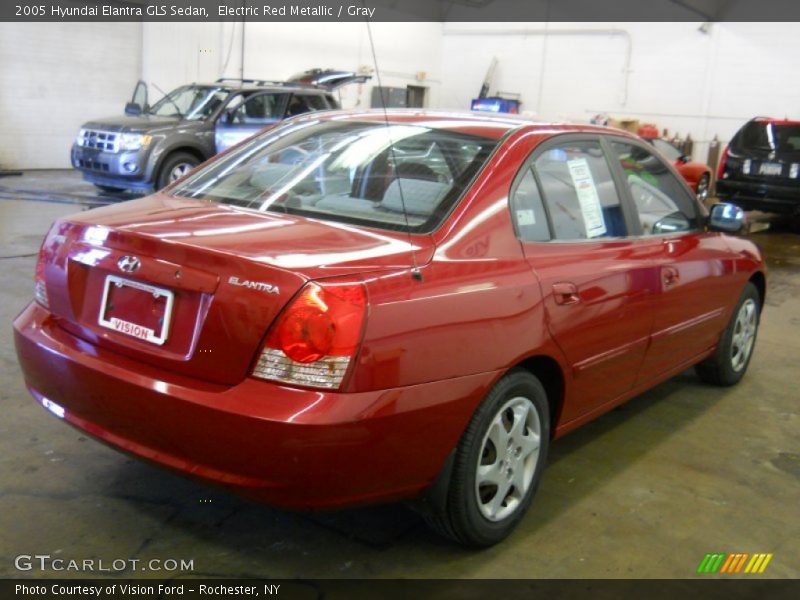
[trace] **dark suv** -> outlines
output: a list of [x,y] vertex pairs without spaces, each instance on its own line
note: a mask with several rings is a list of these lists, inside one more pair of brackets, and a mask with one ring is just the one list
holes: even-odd
[[800,122],[759,117],[749,121],[738,131],[722,155],[717,176],[716,191],[720,198],[734,203],[745,209],[754,209],[800,216]]
[[297,75],[286,82],[249,79],[220,79],[212,84],[190,84],[175,89],[150,107],[147,102],[147,88],[143,81],[138,83],[132,99],[125,107],[125,116],[94,120],[82,125],[71,151],[71,164],[82,172],[85,179],[105,191],[117,191],[125,189],[159,189],[182,176],[197,164],[273,123],[295,115],[313,111],[341,108],[332,91],[344,84],[363,82],[370,78],[349,72],[314,69]]

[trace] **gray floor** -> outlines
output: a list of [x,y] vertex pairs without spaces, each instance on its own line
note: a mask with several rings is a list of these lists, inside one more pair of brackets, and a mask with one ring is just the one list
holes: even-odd
[[[0,179],[0,323],[0,446],[0,577],[26,576],[13,568],[17,554],[47,554],[69,559],[194,559],[194,575],[277,577],[439,577],[448,578],[631,577],[690,578],[707,552],[773,552],[765,577],[800,576],[800,367],[800,237],[776,221],[750,236],[764,248],[770,265],[768,300],[756,352],[745,381],[730,390],[707,387],[690,370],[556,442],[535,504],[516,533],[503,544],[483,552],[468,552],[431,535],[415,515],[399,505],[327,515],[293,514],[255,505],[129,458],[85,437],[43,411],[26,393],[13,349],[10,321],[31,300],[34,260],[42,236],[53,219],[114,199],[94,193],[72,172],[40,172]],[[161,572],[127,573],[123,575],[164,576]]]

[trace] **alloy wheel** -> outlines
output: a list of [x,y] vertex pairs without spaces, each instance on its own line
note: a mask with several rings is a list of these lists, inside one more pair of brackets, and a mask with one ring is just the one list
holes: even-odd
[[475,487],[478,508],[483,516],[490,521],[501,521],[515,512],[525,497],[531,485],[538,460],[540,446],[541,424],[538,413],[530,399],[520,396],[510,399],[496,414],[483,439],[476,472]]
[[179,163],[174,166],[170,172],[169,179],[170,183],[179,179],[185,175],[188,171],[192,169],[192,165],[188,163]]
[[731,365],[734,371],[741,371],[747,363],[753,348],[757,326],[757,309],[756,304],[753,299],[748,298],[741,306],[737,315],[732,336],[731,345]]

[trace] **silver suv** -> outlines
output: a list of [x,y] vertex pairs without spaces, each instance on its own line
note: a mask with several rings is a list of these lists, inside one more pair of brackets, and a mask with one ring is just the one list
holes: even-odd
[[151,107],[147,102],[148,93],[146,83],[139,81],[130,102],[126,104],[124,116],[89,121],[82,126],[71,149],[71,164],[82,172],[85,179],[104,191],[113,192],[127,189],[144,190],[160,189],[175,180],[206,159],[277,121],[295,115],[318,110],[339,109],[339,103],[331,92],[344,84],[365,82],[370,77],[343,71],[313,69],[297,75],[285,82],[249,79],[219,79],[213,84],[193,84],[182,86],[165,95]]

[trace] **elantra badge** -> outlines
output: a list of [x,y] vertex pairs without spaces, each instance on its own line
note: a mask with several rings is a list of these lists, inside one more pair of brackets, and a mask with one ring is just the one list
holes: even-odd
[[237,277],[231,276],[228,281],[230,284],[260,291],[272,294],[279,294],[279,288],[275,285],[263,282],[248,280],[241,280]]
[[118,268],[122,271],[126,273],[132,273],[139,269],[140,265],[140,260],[136,257],[127,255],[120,258],[117,264]]

